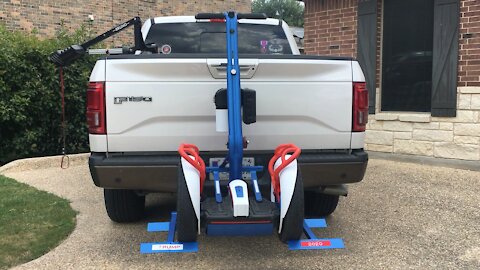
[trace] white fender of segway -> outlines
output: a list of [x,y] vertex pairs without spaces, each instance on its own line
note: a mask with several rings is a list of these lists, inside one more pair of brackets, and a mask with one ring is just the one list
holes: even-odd
[[[297,176],[297,160],[295,159],[286,167],[279,173],[280,189],[280,213],[279,234],[282,230],[283,221],[286,215],[290,205],[290,203],[294,193]],[[277,168],[282,163],[280,158],[275,162],[274,168]],[[287,160],[291,155],[285,155]]]
[[[187,186],[192,204],[197,218],[198,224],[198,232],[200,235],[200,173],[198,170],[182,157],[181,159],[182,167]],[[191,156],[190,157],[195,160],[195,157]]]

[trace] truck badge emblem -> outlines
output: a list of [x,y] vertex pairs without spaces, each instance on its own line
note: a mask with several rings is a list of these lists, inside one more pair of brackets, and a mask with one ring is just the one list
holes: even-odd
[[129,97],[114,97],[114,104],[121,104],[124,102],[143,102],[141,101],[148,102],[152,102],[152,97],[148,97],[140,96],[137,97],[131,96]]

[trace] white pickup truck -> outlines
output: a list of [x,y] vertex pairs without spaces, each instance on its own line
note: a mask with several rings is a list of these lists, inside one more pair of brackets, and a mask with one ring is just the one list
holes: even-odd
[[[207,164],[218,163],[226,155],[227,134],[216,132],[214,94],[226,86],[225,25],[214,20],[197,20],[192,16],[174,17],[160,17],[147,20],[141,29],[144,42],[151,50],[128,55],[110,55],[98,60],[91,74],[87,97],[87,113],[91,153],[89,167],[95,185],[104,188],[105,202],[108,215],[115,222],[127,222],[137,220],[143,217],[146,193],[176,193],[178,160],[177,147],[184,142],[196,144]],[[305,211],[307,216],[323,216],[331,214],[335,210],[340,196],[347,193],[344,184],[359,182],[364,176],[369,156],[363,149],[368,110],[368,99],[364,76],[357,60],[345,57],[315,56],[300,55],[293,36],[286,23],[275,19],[258,20],[244,19],[239,21],[239,36],[240,70],[242,87],[256,90],[256,123],[243,126],[243,133],[249,143],[244,153],[244,163],[266,166],[277,145],[284,143],[294,143],[303,150],[298,160],[303,179],[305,193]],[[270,191],[270,177],[266,171],[258,176],[261,190],[267,195]],[[213,181],[206,180],[205,190],[211,190]]]

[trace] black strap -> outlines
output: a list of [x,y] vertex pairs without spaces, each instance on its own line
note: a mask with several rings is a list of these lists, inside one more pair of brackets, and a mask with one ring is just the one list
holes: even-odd
[[62,155],[60,167],[63,169],[67,169],[69,166],[69,157],[66,153],[66,131],[65,110],[65,101],[64,88],[64,84],[63,67],[59,67],[60,79],[60,92],[61,96],[62,112],[62,138],[63,144],[62,151]]

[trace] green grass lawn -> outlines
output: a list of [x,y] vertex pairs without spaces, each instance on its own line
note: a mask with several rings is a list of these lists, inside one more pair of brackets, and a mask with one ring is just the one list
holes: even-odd
[[0,270],[26,262],[41,256],[56,246],[71,233],[75,225],[75,220],[76,212],[70,207],[69,202],[50,193],[38,190],[34,188],[11,179],[0,175]]

